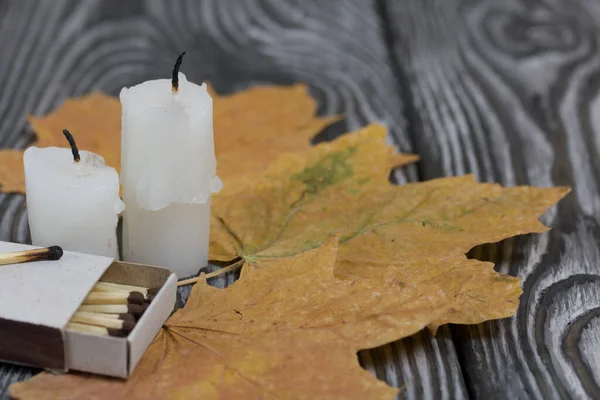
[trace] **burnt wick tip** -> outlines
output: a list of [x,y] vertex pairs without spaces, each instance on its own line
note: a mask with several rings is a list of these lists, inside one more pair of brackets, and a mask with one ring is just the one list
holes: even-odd
[[63,255],[63,249],[59,246],[50,246],[52,247],[48,247],[48,259],[51,260],[59,260]]
[[175,63],[172,74],[172,90],[173,92],[177,92],[179,87],[179,80],[178,75],[179,71],[182,61],[183,57],[186,53],[186,51],[183,51],[178,57]]
[[70,145],[73,156],[74,162],[78,163],[80,160],[80,155],[75,141],[72,135],[67,129],[63,129],[63,133]]

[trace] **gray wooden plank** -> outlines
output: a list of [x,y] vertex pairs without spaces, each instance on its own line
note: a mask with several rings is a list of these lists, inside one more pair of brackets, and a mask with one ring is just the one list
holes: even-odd
[[550,233],[525,237],[475,249],[471,256],[497,261],[497,270],[523,278],[524,293],[516,317],[469,327],[452,327],[453,334],[470,394],[476,398],[546,399],[557,398],[600,398],[600,355],[598,351],[600,332],[600,249],[598,172],[600,56],[600,3],[596,1],[458,0],[386,0],[384,5],[390,22],[395,58],[402,69],[409,88],[405,101],[413,101],[410,117],[417,151],[423,157],[419,170],[424,178],[473,172],[480,180],[500,182],[507,185],[532,184],[537,186],[570,185],[574,192],[545,217],[544,221],[556,226]]
[[[287,84],[299,81],[307,83],[319,103],[319,112],[323,114],[345,113],[347,119],[318,137],[329,140],[347,129],[355,129],[371,121],[388,123],[394,140],[405,152],[413,149],[403,116],[405,106],[397,91],[403,87],[398,80],[385,41],[386,29],[375,1],[347,0],[334,2],[257,0],[157,1],[129,1],[102,0],[37,2],[30,0],[0,0],[0,81],[4,90],[0,92],[0,146],[22,148],[33,138],[24,118],[26,113],[44,114],[59,105],[65,97],[81,95],[97,88],[115,95],[121,87],[153,78],[163,77],[170,72],[174,56],[183,49],[188,51],[183,69],[191,81],[211,81],[219,92],[239,91],[255,84]],[[365,367],[394,386],[405,387],[400,398],[466,398],[462,375],[449,330],[444,328],[434,339],[426,332],[382,348],[360,353],[359,357]],[[0,239],[26,242],[28,238],[26,214],[22,195],[0,195]],[[0,372],[0,395],[10,382],[26,378],[32,371],[24,368],[3,366]],[[410,168],[395,174],[398,183],[417,179],[416,169]],[[217,284],[222,286],[233,281],[234,277],[230,276]],[[187,294],[186,289],[179,291],[183,300]]]
[[465,385],[453,341],[448,326],[442,326],[434,338],[428,331],[422,331],[408,338],[371,350],[359,353],[362,365],[380,379],[386,381],[391,385],[403,389],[398,398],[421,399],[461,399],[467,397]]

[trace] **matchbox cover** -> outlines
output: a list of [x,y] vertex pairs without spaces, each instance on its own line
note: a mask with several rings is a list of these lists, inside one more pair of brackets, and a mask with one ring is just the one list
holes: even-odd
[[[127,378],[132,372],[160,328],[172,311],[175,303],[177,278],[169,269],[153,266],[116,261],[111,258],[65,251],[61,259],[53,261],[38,261],[19,264],[0,265],[0,360],[59,371],[75,370],[122,378]],[[130,331],[120,337],[94,334],[76,330],[71,327],[74,315],[81,314],[88,315],[93,313],[81,313],[84,302],[99,282],[113,286],[126,285],[154,289],[153,298],[144,305],[143,312],[138,313]],[[38,247],[0,241],[0,253],[4,253],[34,249]]]

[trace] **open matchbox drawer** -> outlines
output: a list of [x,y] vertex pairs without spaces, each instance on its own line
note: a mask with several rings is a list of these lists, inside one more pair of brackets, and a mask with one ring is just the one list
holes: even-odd
[[[130,375],[162,325],[171,313],[175,304],[177,278],[170,270],[159,267],[116,261],[110,258],[65,251],[63,257],[57,261],[40,261],[0,266],[0,360],[59,371],[75,370],[122,378],[126,378]],[[127,337],[100,336],[64,330],[66,325],[93,287],[99,281],[139,286],[161,288]],[[37,247],[0,241],[0,253],[32,249]]]

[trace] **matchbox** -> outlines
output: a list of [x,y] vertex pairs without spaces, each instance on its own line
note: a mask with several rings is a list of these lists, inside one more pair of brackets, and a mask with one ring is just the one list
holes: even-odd
[[[117,261],[111,258],[71,252],[65,252],[60,260],[31,262],[19,264],[0,265],[0,360],[20,364],[61,371],[75,370],[122,378],[126,378],[130,375],[162,325],[173,310],[176,297],[176,276],[169,269],[153,266]],[[102,298],[122,298],[121,293],[127,298],[128,294],[119,289],[106,295],[97,292],[98,282],[110,287],[120,287],[124,285],[154,289],[151,296],[148,291],[142,305],[126,303],[110,306],[86,305],[93,294]],[[113,335],[114,329],[93,327],[91,333],[74,327],[81,326],[75,316],[95,318],[98,307],[121,309],[139,307],[143,309],[135,314],[101,314],[99,321],[111,320],[108,326],[130,324],[130,329],[119,337]],[[37,247],[5,242],[0,242],[0,253],[28,250]],[[131,317],[131,322],[121,321],[126,317]]]

